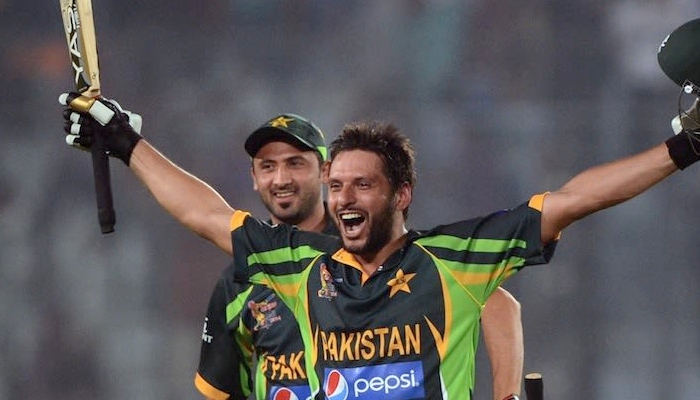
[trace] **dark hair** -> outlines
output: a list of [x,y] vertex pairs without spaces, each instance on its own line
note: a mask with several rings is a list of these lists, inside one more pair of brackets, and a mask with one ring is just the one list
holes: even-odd
[[[412,189],[416,183],[416,174],[414,166],[415,154],[409,139],[400,132],[396,126],[379,122],[355,122],[344,126],[341,134],[329,146],[331,161],[342,151],[359,150],[372,152],[378,155],[382,161],[384,173],[387,177],[394,193],[406,182]],[[403,215],[407,215],[407,208]]]

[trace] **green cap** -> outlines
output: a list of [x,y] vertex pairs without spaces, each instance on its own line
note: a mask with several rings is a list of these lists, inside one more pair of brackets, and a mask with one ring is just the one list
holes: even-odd
[[268,121],[252,133],[246,140],[244,146],[247,153],[253,158],[262,146],[272,141],[283,141],[302,149],[306,149],[318,152],[322,160],[327,160],[327,149],[323,132],[311,122],[305,118],[298,115],[286,113],[278,116]]
[[683,24],[666,37],[659,47],[657,56],[659,65],[665,74],[677,84],[683,86],[687,80],[696,86],[700,86],[700,19],[695,19]]

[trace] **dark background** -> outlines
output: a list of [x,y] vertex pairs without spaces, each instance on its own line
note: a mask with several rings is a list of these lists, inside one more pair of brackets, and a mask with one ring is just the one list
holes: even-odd
[[[663,38],[679,25],[700,15],[700,4],[695,0],[358,1],[156,0],[136,2],[94,0],[104,94],[144,116],[144,135],[175,162],[215,186],[233,205],[264,215],[248,175],[249,161],[241,146],[245,137],[265,120],[284,111],[310,116],[332,140],[347,121],[378,118],[396,123],[413,141],[418,154],[419,179],[409,221],[412,227],[426,227],[518,205],[537,192],[556,189],[583,168],[638,152],[670,136],[669,120],[677,113],[679,89],[658,69],[656,51]],[[111,161],[118,224],[114,233],[102,237],[97,221],[89,156],[64,145],[59,94],[72,88],[58,2],[0,0],[0,88],[0,360],[0,399],[199,399],[192,383],[197,362],[204,313],[211,288],[229,258],[167,216],[121,162]],[[700,184],[697,167],[691,167],[624,205],[595,214],[567,229],[552,264],[525,270],[505,284],[522,303],[526,346],[526,372],[539,371],[545,376],[545,394],[551,399],[695,399],[700,389],[698,261]],[[490,399],[490,374],[482,346],[478,365],[476,399]]]

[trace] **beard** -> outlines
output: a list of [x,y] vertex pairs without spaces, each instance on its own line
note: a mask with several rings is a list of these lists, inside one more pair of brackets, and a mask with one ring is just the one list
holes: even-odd
[[392,201],[387,201],[385,206],[372,220],[369,229],[369,234],[367,238],[363,243],[355,245],[349,244],[344,241],[344,248],[351,253],[363,256],[375,254],[390,242],[392,237],[393,215],[395,211]]
[[316,189],[301,191],[298,200],[285,206],[280,206],[272,197],[261,197],[262,202],[269,213],[279,220],[286,224],[294,225],[298,225],[311,216],[320,196],[320,188]]

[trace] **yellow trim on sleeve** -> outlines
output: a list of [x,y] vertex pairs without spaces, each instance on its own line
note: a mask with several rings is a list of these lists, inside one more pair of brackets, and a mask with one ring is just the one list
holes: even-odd
[[233,231],[242,226],[245,219],[247,217],[251,215],[249,212],[238,210],[236,210],[232,215],[230,221],[230,231]]
[[[542,212],[545,198],[549,193],[550,192],[544,192],[546,193],[537,194],[532,196],[528,204],[529,207],[534,209],[540,212]],[[560,240],[562,234],[561,230],[557,235],[554,240],[556,241]]]
[[544,200],[546,196],[550,192],[544,192],[546,193],[537,194],[532,196],[528,204],[529,207],[541,212],[542,212],[543,208]]
[[226,400],[230,398],[229,394],[220,390],[209,384],[198,372],[195,376],[194,383],[196,387],[200,392],[204,396],[208,399],[219,400]]

